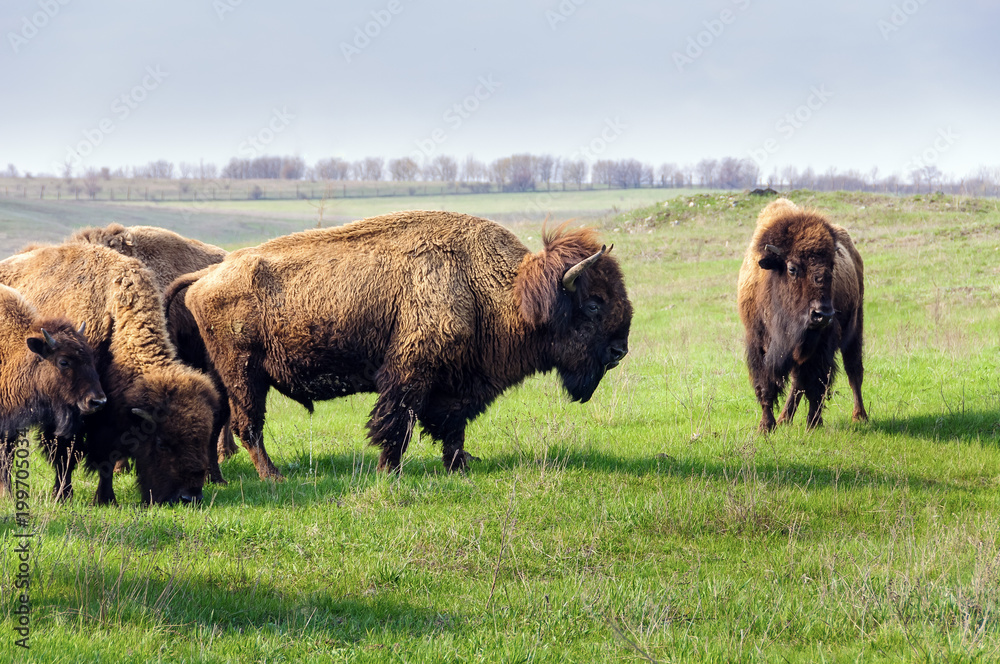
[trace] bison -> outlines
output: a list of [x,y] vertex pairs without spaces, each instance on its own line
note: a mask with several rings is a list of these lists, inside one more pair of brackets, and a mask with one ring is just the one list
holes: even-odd
[[[219,247],[182,236],[172,231],[152,226],[123,226],[117,222],[104,227],[94,227],[78,230],[67,241],[100,245],[140,260],[152,273],[157,286],[163,296],[169,336],[181,361],[214,377],[212,369],[208,362],[197,326],[183,303],[184,290],[168,291],[168,285],[181,275],[198,271],[222,261],[228,252]],[[217,444],[210,449],[210,480],[224,484],[218,462],[237,451],[228,422],[220,434]],[[222,385],[217,381],[215,386],[221,393]]]
[[379,469],[397,470],[416,421],[443,447],[444,466],[451,471],[465,468],[470,457],[464,450],[465,426],[504,391],[534,373],[556,369],[572,400],[587,402],[605,374],[625,357],[632,310],[618,264],[589,229],[545,233],[543,251],[533,255],[510,231],[492,221],[454,213],[421,211],[397,213],[358,221],[339,228],[300,232],[232,253],[189,286],[185,302],[198,323],[210,357],[228,392],[234,426],[262,478],[281,478],[262,444],[266,393],[272,387],[311,410],[313,402],[359,392],[378,392],[368,424],[370,443],[381,448]]
[[72,490],[71,476],[79,455],[84,456],[88,468],[100,474],[95,502],[103,504],[116,502],[111,480],[114,463],[123,458],[133,458],[143,499],[151,503],[198,500],[208,468],[208,444],[217,425],[218,395],[209,378],[179,362],[167,335],[162,303],[151,273],[137,260],[96,245],[71,243],[35,249],[0,261],[0,282],[17,288],[46,315],[59,311],[86,322],[87,339],[95,350],[97,368],[109,401],[105,409],[85,418],[81,434],[72,439],[43,429],[43,437],[50,441],[57,470],[61,471],[54,493],[59,500],[70,497]]
[[73,436],[79,428],[82,416],[96,412],[106,403],[106,396],[100,384],[93,351],[83,336],[84,328],[75,329],[67,320],[60,318],[43,318],[16,290],[0,284],[0,440],[3,446],[0,452],[0,494],[11,492],[10,472],[14,440],[30,426],[41,425],[63,436]]
[[839,347],[854,400],[853,420],[868,420],[861,393],[864,369],[862,359],[863,327],[863,262],[846,230],[834,224],[818,211],[802,209],[787,199],[777,199],[762,210],[739,274],[738,307],[745,330],[746,356],[750,377],[763,414],[758,428],[765,433],[776,426],[772,404],[783,389],[787,378],[791,375],[791,389],[777,423],[791,422],[803,393],[809,401],[807,425],[811,428],[822,424],[822,409],[836,372],[835,353]]

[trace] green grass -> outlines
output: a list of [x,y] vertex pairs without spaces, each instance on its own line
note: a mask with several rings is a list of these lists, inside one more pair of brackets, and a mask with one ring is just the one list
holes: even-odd
[[[244,451],[222,465],[230,485],[209,488],[200,508],[140,508],[132,477],[116,479],[121,509],[89,507],[95,483],[81,476],[72,506],[51,505],[43,496],[53,476],[37,452],[32,458],[33,515],[40,534],[33,561],[31,658],[14,650],[12,633],[13,525],[9,516],[0,528],[0,659],[71,662],[388,661],[994,662],[1000,655],[1000,212],[995,201],[792,192],[793,201],[821,208],[850,230],[866,262],[866,396],[871,422],[852,425],[850,391],[841,375],[825,413],[826,427],[810,433],[801,420],[764,438],[755,432],[759,415],[742,361],[741,330],[734,304],[737,269],[763,200],[741,195],[690,196],[605,218],[599,225],[623,265],[635,311],[630,354],[586,405],[570,404],[552,375],[536,377],[504,396],[469,428],[466,448],[483,459],[464,475],[443,474],[438,449],[423,436],[411,444],[401,478],[375,474],[376,453],[365,446],[364,423],[373,400],[363,395],[320,404],[311,418],[298,406],[272,394],[266,439],[270,454],[288,479],[280,484],[260,482]],[[538,223],[515,228],[537,249]]]

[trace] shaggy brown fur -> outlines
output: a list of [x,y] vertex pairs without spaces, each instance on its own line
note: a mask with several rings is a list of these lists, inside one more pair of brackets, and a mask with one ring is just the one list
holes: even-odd
[[[105,246],[127,256],[137,258],[152,272],[157,286],[163,294],[168,333],[181,361],[206,373],[212,374],[196,324],[183,302],[183,290],[177,298],[174,290],[167,296],[168,286],[180,276],[220,263],[228,253],[219,247],[182,236],[172,231],[156,227],[146,226],[125,227],[114,222],[105,227],[93,227],[79,230],[69,238],[67,242],[80,242]],[[225,484],[218,462],[238,451],[227,421],[210,452],[210,480]],[[215,387],[221,391],[222,385],[218,382]]]
[[120,224],[112,223],[105,227],[92,227],[78,230],[67,241],[94,244],[110,248],[123,255],[137,258],[152,272],[157,287],[162,293],[172,281],[183,274],[194,272],[222,261],[228,253],[224,249],[182,236],[172,231],[152,226],[139,226],[125,227]]
[[773,403],[784,387],[785,380],[791,375],[792,385],[786,404],[777,422],[791,422],[802,394],[806,396],[810,404],[807,422],[810,427],[822,424],[822,406],[831,386],[836,368],[834,358],[837,348],[841,350],[847,375],[854,397],[854,420],[867,420],[861,392],[863,376],[862,348],[863,334],[863,262],[846,230],[831,223],[818,211],[801,209],[787,199],[778,199],[767,206],[761,213],[740,272],[738,290],[738,307],[746,332],[746,352],[751,381],[762,409],[760,431],[770,431],[775,425]]
[[115,502],[111,473],[117,459],[133,457],[143,499],[155,503],[198,499],[208,466],[208,446],[218,409],[218,393],[204,375],[180,363],[168,338],[161,300],[151,274],[140,262],[103,247],[79,243],[69,243],[18,254],[0,262],[0,282],[17,288],[44,313],[61,312],[86,323],[86,335],[96,353],[98,370],[110,403],[103,411],[85,418],[82,434],[70,441],[52,431],[44,432],[57,466],[56,496],[63,499],[71,493],[71,474],[81,452],[89,468],[100,473],[96,503]]
[[0,438],[3,444],[0,453],[0,494],[10,493],[10,472],[14,443],[18,435],[31,426],[40,425],[53,430],[64,436],[71,436],[79,429],[82,415],[93,413],[104,405],[106,398],[100,384],[92,349],[80,333],[67,320],[60,318],[42,319],[34,308],[14,289],[0,285],[0,418]]
[[617,261],[604,255],[578,278],[572,293],[560,283],[567,269],[602,249],[591,231],[558,232],[545,237],[545,250],[532,255],[511,232],[491,221],[447,212],[403,212],[359,221],[339,228],[308,231],[278,238],[258,247],[236,251],[188,288],[186,303],[198,323],[209,354],[227,389],[234,425],[262,477],[281,477],[263,447],[264,399],[271,386],[311,409],[313,401],[359,392],[379,393],[368,425],[371,442],[381,447],[380,468],[397,469],[416,420],[442,446],[445,468],[464,469],[468,458],[464,450],[465,425],[506,389],[538,371],[558,370],[572,399],[588,401],[605,373],[625,356],[632,311]]

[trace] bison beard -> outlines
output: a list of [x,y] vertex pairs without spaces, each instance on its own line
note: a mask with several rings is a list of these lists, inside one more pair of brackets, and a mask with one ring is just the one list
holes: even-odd
[[[738,301],[741,318],[746,330],[746,357],[751,380],[763,413],[758,429],[769,432],[778,423],[791,422],[803,394],[810,403],[807,424],[810,428],[821,425],[823,404],[828,395],[836,371],[835,354],[840,348],[854,399],[854,420],[867,420],[861,392],[863,376],[862,349],[863,327],[863,262],[846,230],[831,223],[819,213],[799,208],[785,198],[773,202],[762,211],[740,272]],[[791,386],[786,403],[776,422],[772,406],[790,377]]]
[[382,449],[379,465],[384,470],[398,469],[416,423],[441,444],[444,466],[452,471],[464,468],[470,458],[464,450],[465,427],[506,389],[536,372],[557,369],[572,399],[587,402],[605,373],[626,355],[631,310],[619,267],[588,230],[546,234],[544,251],[532,255],[507,229],[487,220],[444,212],[408,212],[367,219],[340,228],[298,233],[232,254],[187,287],[185,304],[196,319],[210,359],[228,393],[233,425],[263,479],[281,477],[263,446],[264,402],[271,387],[311,409],[313,401],[360,392],[379,393],[368,424],[370,441]]

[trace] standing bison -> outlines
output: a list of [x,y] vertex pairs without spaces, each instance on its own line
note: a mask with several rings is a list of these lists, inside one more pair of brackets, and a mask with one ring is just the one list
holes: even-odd
[[772,405],[791,375],[791,386],[786,403],[777,422],[791,422],[802,394],[809,400],[808,427],[822,425],[822,409],[836,370],[834,357],[838,347],[842,353],[845,370],[854,398],[853,420],[867,420],[861,392],[863,376],[862,350],[863,334],[863,262],[846,230],[831,223],[819,212],[801,209],[786,199],[778,199],[767,206],[761,213],[739,274],[738,306],[746,334],[746,354],[750,377],[763,413],[758,429],[769,432],[776,426]]
[[537,372],[557,369],[572,400],[589,401],[605,373],[625,356],[632,311],[619,266],[588,229],[545,234],[543,251],[533,255],[512,233],[492,221],[446,212],[404,212],[366,219],[339,228],[301,232],[233,253],[188,287],[186,303],[198,323],[210,357],[228,392],[234,426],[262,478],[281,478],[263,446],[265,396],[271,386],[311,410],[313,401],[360,392],[379,393],[368,424],[370,441],[381,448],[380,469],[397,470],[415,422],[443,445],[443,465],[452,471],[466,467],[468,456],[464,449],[465,426],[505,390]]
[[10,472],[14,440],[27,428],[38,424],[65,437],[75,434],[81,423],[81,416],[93,413],[105,405],[106,397],[100,385],[93,352],[83,336],[83,327],[76,329],[65,319],[55,318],[42,319],[34,308],[16,291],[0,284],[0,442],[0,494],[10,493]]
[[208,445],[217,426],[218,395],[207,376],[178,362],[167,334],[161,299],[150,272],[137,260],[96,245],[69,243],[22,252],[0,262],[0,282],[18,288],[45,316],[60,311],[86,323],[87,338],[95,350],[98,372],[108,398],[107,408],[85,418],[81,435],[71,439],[43,429],[43,435],[55,449],[52,456],[57,469],[56,498],[65,499],[72,494],[71,476],[79,455],[84,455],[88,468],[99,473],[96,503],[113,503],[112,471],[115,463],[124,458],[134,458],[139,487],[145,501],[155,503],[196,500],[200,497],[208,466]]

